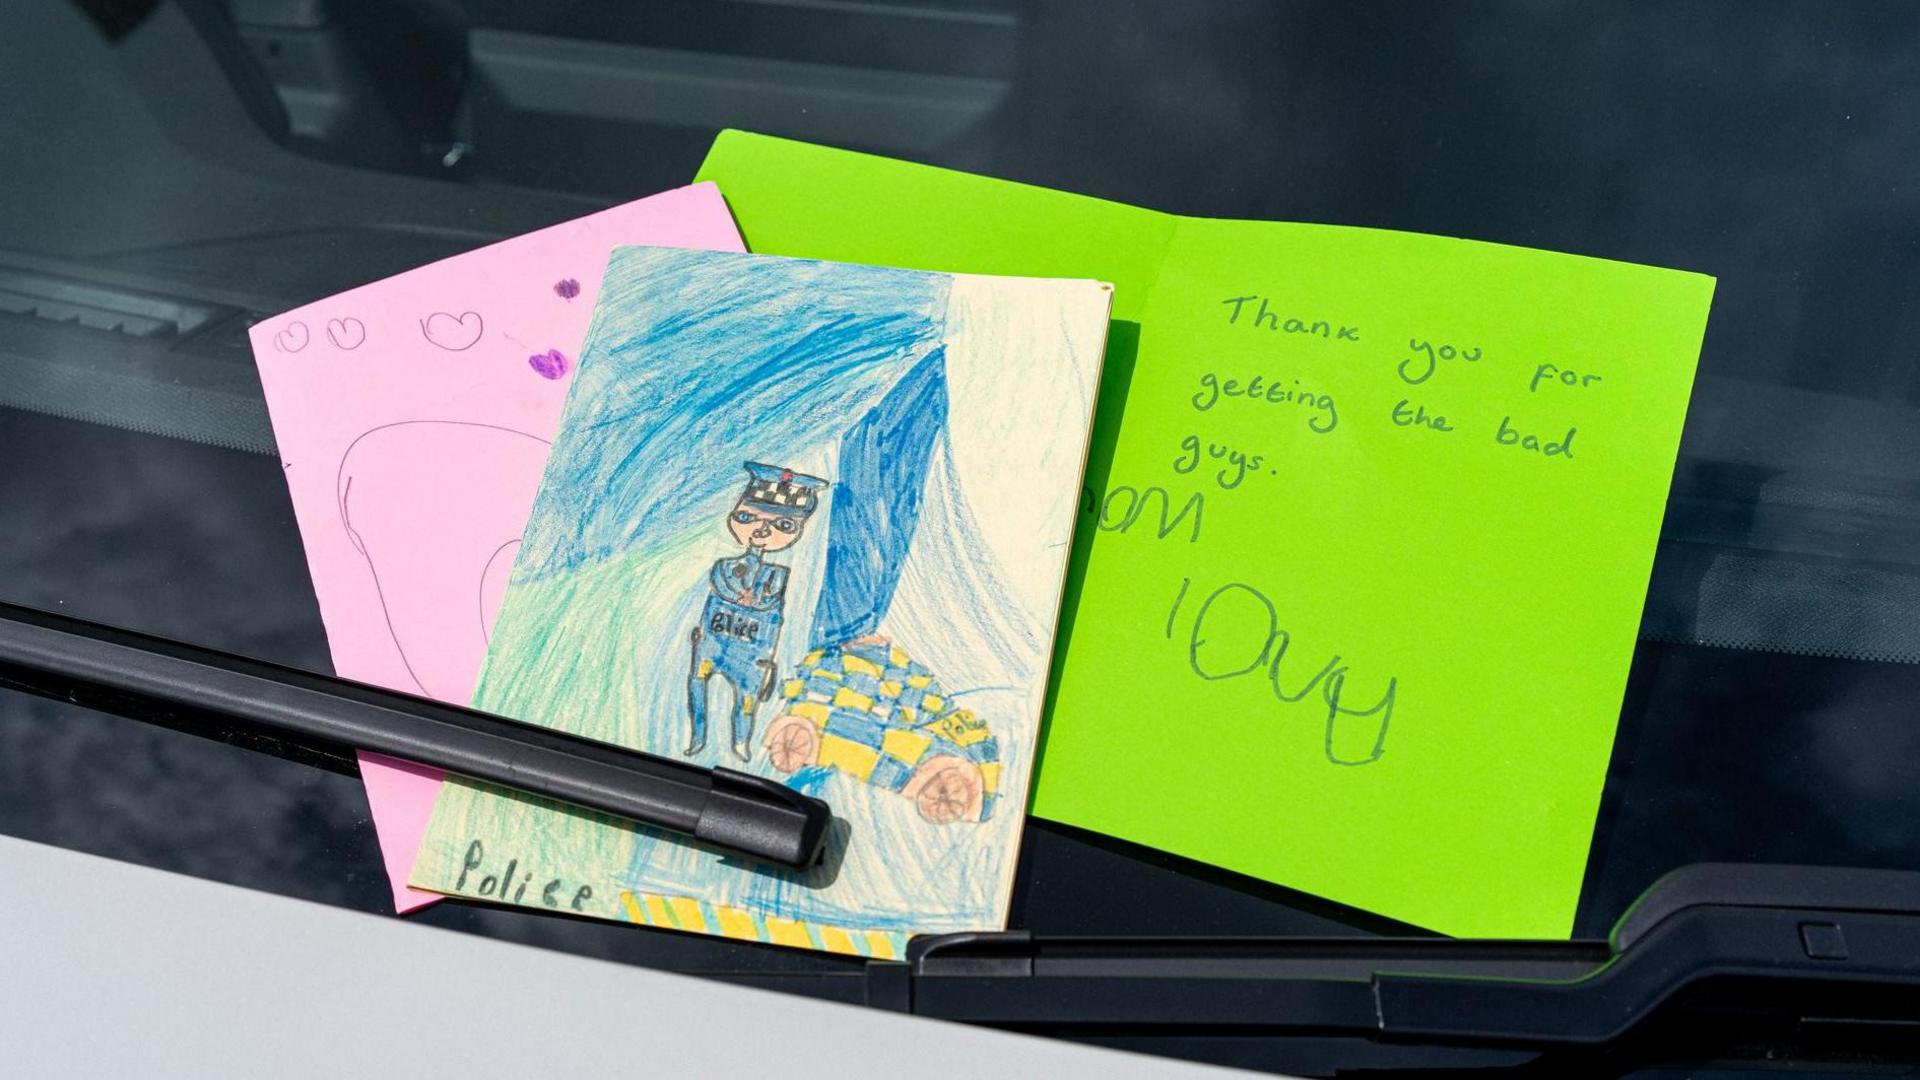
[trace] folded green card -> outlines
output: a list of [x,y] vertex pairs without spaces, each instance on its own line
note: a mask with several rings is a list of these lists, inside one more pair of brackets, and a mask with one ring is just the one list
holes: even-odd
[[1036,815],[1144,843],[1453,935],[1554,937],[1570,931],[1712,290],[1703,275],[1457,239],[1325,225],[1192,219],[976,176],[732,131],[719,137],[697,178],[719,183],[753,252],[970,273],[1096,278],[1116,284],[1107,366],[1055,665],[1054,698],[1031,808]]

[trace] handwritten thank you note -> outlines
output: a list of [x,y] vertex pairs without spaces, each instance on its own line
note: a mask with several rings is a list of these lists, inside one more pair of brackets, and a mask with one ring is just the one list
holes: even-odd
[[1096,529],[1045,755],[1043,811],[1454,933],[1564,935],[1570,927],[1712,283],[1692,275],[1465,241],[1336,227],[1184,222],[1149,302],[1110,475],[1083,500],[1083,522]]
[[1714,281],[1704,275],[1457,239],[1334,226],[1193,219],[900,162],[730,131],[719,138],[700,175],[720,183],[756,251],[984,273],[1099,277],[1115,284],[1111,333],[1032,809],[1037,815],[1148,844],[1452,935],[1563,936],[1571,929]]

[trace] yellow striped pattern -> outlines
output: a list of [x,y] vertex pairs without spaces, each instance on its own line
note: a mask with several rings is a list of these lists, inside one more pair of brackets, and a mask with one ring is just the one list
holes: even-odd
[[733,939],[777,944],[790,947],[819,949],[837,954],[895,960],[904,954],[906,934],[893,931],[844,927],[756,914],[743,908],[708,904],[688,897],[668,896],[624,890],[618,894],[619,906],[631,923],[666,929],[715,934]]
[[896,950],[894,942],[889,934],[878,930],[867,930],[864,935],[868,946],[868,955],[880,959],[897,959],[899,954]]
[[651,894],[643,894],[642,901],[647,923],[651,925],[675,925],[669,912],[667,904],[664,898]]
[[812,948],[812,940],[806,925],[800,921],[781,918],[773,916],[767,916],[764,921],[768,942],[791,947]]
[[672,924],[680,929],[704,933],[710,932],[708,924],[701,912],[701,905],[693,899],[684,897],[669,897],[666,901]]
[[755,941],[760,939],[753,917],[750,913],[738,908],[720,906],[714,909],[718,925],[718,933],[723,936],[736,939]]
[[654,925],[643,911],[634,894],[630,891],[623,890],[619,895],[619,900],[623,909],[631,921],[645,925]]

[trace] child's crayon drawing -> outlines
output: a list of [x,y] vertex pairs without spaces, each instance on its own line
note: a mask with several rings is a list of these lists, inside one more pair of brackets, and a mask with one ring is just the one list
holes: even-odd
[[734,937],[863,955],[899,956],[908,934],[1003,926],[1107,322],[1109,289],[1098,282],[977,277],[657,248],[616,250],[536,503],[514,563],[475,705],[599,739],[772,777],[830,802],[837,818],[827,861],[807,873],[777,871],[599,816],[459,782],[446,787],[412,876],[418,887]]

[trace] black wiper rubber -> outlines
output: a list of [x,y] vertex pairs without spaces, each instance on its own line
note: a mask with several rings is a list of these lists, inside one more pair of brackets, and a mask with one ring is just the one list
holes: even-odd
[[193,712],[343,748],[368,750],[443,769],[452,774],[591,809],[787,867],[804,868],[818,862],[832,816],[828,804],[766,779],[722,768],[709,769],[447,704],[11,604],[0,603],[0,685],[141,719]]
[[[1622,919],[1609,941],[1489,941],[1407,938],[1076,938],[1014,932],[957,934],[913,940],[905,962],[868,964],[866,1001],[916,1014],[1013,1027],[1067,1028],[1085,1032],[1196,1031],[1245,1035],[1355,1036],[1391,1042],[1574,1051],[1622,1041],[1694,990],[1748,991],[1787,1017],[1912,1028],[1920,1017],[1920,872],[1823,867],[1699,863],[1656,881]],[[1842,991],[1864,992],[1885,1015],[1857,1019],[1846,1014]]]

